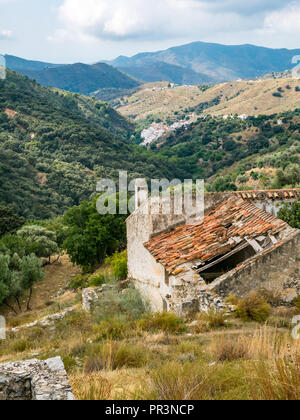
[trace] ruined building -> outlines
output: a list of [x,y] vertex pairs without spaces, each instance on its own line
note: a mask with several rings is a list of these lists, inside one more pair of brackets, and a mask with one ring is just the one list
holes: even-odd
[[224,299],[230,294],[242,296],[255,289],[264,288],[281,292],[283,304],[287,304],[300,294],[300,230],[291,228],[288,224],[277,218],[281,203],[296,201],[300,196],[300,188],[290,190],[254,191],[207,194],[205,198],[205,215],[203,221],[186,221],[186,215],[174,215],[151,214],[150,210],[145,212],[145,205],[149,203],[144,194],[137,209],[127,220],[128,246],[128,268],[130,277],[154,311],[172,310],[181,315],[194,311],[224,308]]

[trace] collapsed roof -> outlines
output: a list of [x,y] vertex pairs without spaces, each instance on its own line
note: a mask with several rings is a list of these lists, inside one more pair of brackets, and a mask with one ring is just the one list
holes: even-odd
[[[170,274],[177,268],[183,264],[192,262],[196,270],[200,273],[224,260],[229,257],[250,248],[254,256],[268,249],[276,248],[295,231],[288,224],[272,215],[258,208],[253,204],[233,194],[205,216],[204,220],[200,223],[182,225],[170,231],[159,234],[153,237],[144,245],[157,261],[165,267],[166,271]],[[243,254],[244,260],[252,256],[250,252]]]

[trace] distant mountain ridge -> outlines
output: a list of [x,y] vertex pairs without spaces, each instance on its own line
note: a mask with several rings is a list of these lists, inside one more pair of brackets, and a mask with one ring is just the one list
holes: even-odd
[[[45,62],[28,60],[8,55],[6,56],[7,68],[34,79],[43,86],[57,87],[62,89],[87,95],[91,95],[104,89],[130,90],[139,86],[141,81],[146,82],[153,82],[166,81],[181,85],[215,84],[240,79],[255,79],[271,73],[280,73],[293,68],[292,58],[300,54],[300,49],[289,50],[285,49],[274,49],[245,44],[246,45],[226,45],[211,43],[195,42],[161,51],[138,54],[132,57],[121,56],[113,60],[90,65],[81,63],[71,64],[53,64]],[[107,92],[103,95],[107,97]]]
[[[129,74],[133,73],[137,74],[138,69],[152,66],[159,66],[163,63],[182,68],[182,71],[190,70],[207,78],[212,82],[222,82],[240,79],[256,78],[268,73],[284,71],[293,68],[292,59],[295,55],[300,55],[300,49],[291,50],[285,49],[274,49],[249,45],[227,45],[199,42],[195,42],[189,44],[176,47],[161,51],[148,53],[141,53],[131,57],[121,56],[114,60],[107,63],[117,68],[120,68]],[[186,84],[193,84],[189,80]]]
[[43,86],[54,87],[73,92],[89,95],[100,89],[114,88],[123,89],[131,89],[137,87],[140,83],[117,69],[104,63],[100,63],[92,65],[78,63],[67,65],[63,65],[32,61],[10,56],[6,56],[7,67],[12,70],[17,72],[22,75],[34,79]]
[[5,55],[6,62],[6,66],[10,69],[17,72],[19,70],[38,71],[43,70],[49,68],[53,68],[63,66],[63,64],[55,64],[44,62],[39,61],[29,60],[14,56],[10,55]]
[[155,62],[139,66],[122,67],[122,66],[116,67],[121,71],[128,74],[133,77],[146,82],[154,82],[169,81],[181,85],[189,84],[192,85],[198,85],[211,82],[211,78],[204,74],[198,73],[190,69],[186,69],[179,66],[166,63],[162,62]]

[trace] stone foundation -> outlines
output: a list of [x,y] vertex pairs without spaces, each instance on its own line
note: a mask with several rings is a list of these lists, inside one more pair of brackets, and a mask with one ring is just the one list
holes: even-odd
[[21,362],[9,363],[0,365],[0,400],[75,400],[63,363],[60,357],[55,358],[42,361],[35,359]]

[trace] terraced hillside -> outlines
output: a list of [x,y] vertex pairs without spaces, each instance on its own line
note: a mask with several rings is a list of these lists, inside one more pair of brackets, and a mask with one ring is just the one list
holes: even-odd
[[209,88],[194,86],[176,86],[172,88],[168,83],[145,84],[132,94],[128,96],[123,96],[112,103],[123,115],[138,120],[143,120],[150,117],[154,120],[158,119],[175,121],[186,117],[194,119],[203,113],[214,115],[244,114],[252,116],[262,114],[269,115],[295,109],[300,107],[300,80],[290,78],[276,79],[271,78],[266,80],[250,81],[238,81],[221,84]]

